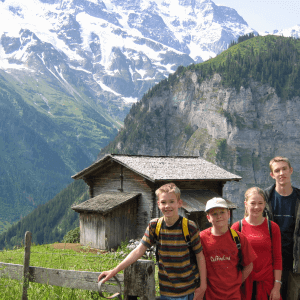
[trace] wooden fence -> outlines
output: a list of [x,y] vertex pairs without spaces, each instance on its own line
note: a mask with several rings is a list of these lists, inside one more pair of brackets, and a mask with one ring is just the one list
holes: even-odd
[[[0,278],[3,277],[23,281],[23,291],[22,300],[28,300],[27,293],[29,282],[33,282],[43,284],[94,291],[98,291],[98,285],[97,281],[100,273],[96,272],[66,270],[35,267],[29,266],[30,260],[31,232],[25,232],[25,242],[24,265],[17,264],[5,263],[0,262]],[[157,300],[160,298],[155,298],[155,281],[154,277],[155,271],[155,266],[153,261],[145,260],[139,260],[124,270],[124,274],[115,275],[121,284],[121,292],[124,296],[123,300],[134,300],[139,298],[141,300]],[[287,297],[288,300],[300,300],[300,274],[295,274],[289,273],[289,289]],[[107,284],[103,285],[102,290],[104,292],[117,294],[120,290],[116,280],[110,279]]]
[[[25,246],[24,265],[5,263],[0,262],[0,277],[5,277],[16,280],[23,281],[23,291],[22,300],[27,300],[27,289],[30,282],[57,286],[71,288],[81,289],[94,291],[98,291],[98,277],[100,273],[96,272],[78,271],[45,268],[29,266],[30,260],[31,233],[27,231],[25,234]],[[124,274],[115,275],[121,284],[121,291],[124,296],[124,300],[131,300],[138,299],[137,296],[141,300],[155,300],[155,281],[154,277],[155,271],[155,265],[153,261],[147,260],[139,260],[124,270]],[[113,278],[107,281],[110,284],[104,284],[102,288],[102,292],[112,293],[116,293],[120,292],[118,283]]]

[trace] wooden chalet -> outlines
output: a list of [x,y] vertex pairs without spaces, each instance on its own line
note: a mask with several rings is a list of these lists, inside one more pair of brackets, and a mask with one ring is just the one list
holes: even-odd
[[[83,179],[89,186],[90,199],[71,208],[80,214],[80,244],[89,245],[94,248],[105,249],[117,248],[123,240],[142,237],[149,221],[153,218],[162,216],[157,205],[155,190],[166,183],[173,182],[180,188],[183,205],[179,212],[183,216],[195,221],[201,230],[208,227],[205,211],[205,205],[208,200],[214,197],[222,197],[223,187],[227,181],[238,181],[242,178],[223,169],[199,157],[175,157],[128,155],[111,154],[104,157],[87,168],[71,177],[75,179]],[[227,199],[231,213],[237,207]]]

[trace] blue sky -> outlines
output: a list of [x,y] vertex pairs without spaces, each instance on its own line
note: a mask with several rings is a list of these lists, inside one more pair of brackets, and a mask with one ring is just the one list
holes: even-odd
[[244,19],[248,24],[251,27],[258,31],[266,31],[273,32],[276,28],[277,30],[290,28],[298,24],[300,25],[300,0],[212,0],[215,4],[227,6],[235,9]]

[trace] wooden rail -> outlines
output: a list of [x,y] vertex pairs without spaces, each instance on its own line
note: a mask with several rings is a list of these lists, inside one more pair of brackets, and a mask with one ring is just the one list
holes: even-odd
[[[65,287],[81,289],[85,290],[98,291],[97,280],[100,273],[99,272],[77,271],[57,269],[44,268],[40,267],[35,267],[29,266],[29,282],[52,285],[61,287]],[[0,277],[4,277],[20,281],[24,280],[23,279],[23,265],[18,264],[4,263],[0,262]],[[114,285],[109,285],[105,284],[107,285],[103,285],[103,292],[114,293],[118,291],[118,287]],[[122,274],[115,275],[119,280],[123,287],[124,283],[124,275]],[[113,278],[107,281],[110,283],[115,284],[116,282]],[[124,286],[122,289],[122,294],[124,291]]]
[[[30,282],[57,286],[62,287],[81,289],[85,290],[98,291],[98,277],[100,272],[77,271],[36,267],[29,266],[30,258],[31,232],[25,232],[25,246],[24,265],[7,263],[0,262],[0,278],[3,277],[23,281],[23,291],[22,300],[27,300],[27,289]],[[154,276],[155,266],[153,261],[147,260],[139,260],[126,269],[124,270],[124,274],[117,274],[116,277],[120,281],[122,294],[124,294],[124,299],[129,300],[133,299],[150,300],[155,299],[155,283]],[[102,288],[102,292],[113,293],[119,293],[119,287],[113,278],[106,282],[110,284],[104,284]]]

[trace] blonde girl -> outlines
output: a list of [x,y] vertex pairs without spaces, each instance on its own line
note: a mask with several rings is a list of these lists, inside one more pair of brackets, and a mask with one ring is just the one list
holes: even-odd
[[267,220],[264,216],[264,212],[266,205],[265,197],[263,190],[257,187],[252,187],[245,192],[245,214],[244,219],[233,224],[232,228],[242,232],[247,238],[256,253],[257,258],[253,263],[253,271],[246,280],[245,284],[242,288],[242,299],[251,300],[278,300],[282,299],[280,294],[282,266],[281,243],[281,233],[278,225],[272,221]]

